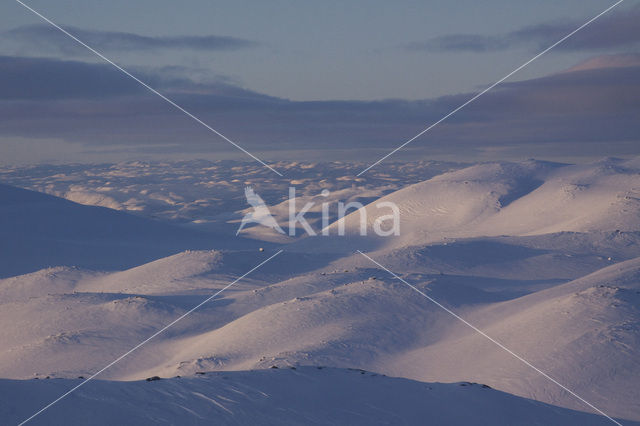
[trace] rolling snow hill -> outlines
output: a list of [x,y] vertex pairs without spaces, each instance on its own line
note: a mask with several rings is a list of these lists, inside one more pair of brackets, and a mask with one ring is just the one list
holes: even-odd
[[[385,196],[365,207],[369,235],[366,239],[359,237],[361,211],[355,211],[343,218],[346,235],[355,237],[350,244],[325,244],[330,250],[362,248],[373,249],[377,247],[394,248],[427,244],[453,238],[465,238],[510,235],[515,236],[539,235],[562,232],[621,231],[637,231],[640,227],[640,160],[605,159],[589,165],[566,165],[535,161],[519,163],[491,163],[478,165],[440,175],[423,182],[414,184]],[[381,216],[390,214],[389,209],[375,207],[377,202],[393,202],[400,210],[401,235],[394,238],[376,238],[372,231],[373,222]],[[329,225],[329,233],[337,236],[340,220]],[[322,249],[324,244],[306,243]]]
[[[1,420],[18,421],[77,383],[77,376],[88,377],[282,248],[284,252],[99,376],[70,397],[66,418],[62,407],[42,414],[42,424],[78,424],[101,412],[100,418],[126,423],[125,415],[141,423],[207,422],[214,416],[224,424],[260,420],[266,423],[422,423],[427,412],[437,424],[607,424],[607,419],[465,325],[357,252],[362,251],[610,415],[626,423],[640,422],[640,356],[640,160],[606,159],[586,166],[536,162],[482,164],[443,174],[384,195],[380,199],[397,203],[401,213],[401,236],[390,238],[357,235],[359,211],[344,218],[347,237],[336,236],[337,222],[329,225],[331,235],[293,239],[281,244],[210,234],[99,207],[84,206],[43,194],[0,185],[0,342],[0,394],[14,398],[0,408]],[[496,390],[450,384],[470,381],[487,384]],[[369,226],[379,212],[373,202],[366,207]],[[349,199],[361,199],[356,188],[341,191]],[[115,404],[125,402],[121,413],[108,417]],[[33,393],[33,407],[22,404],[25,393]],[[273,210],[282,221],[285,203]],[[164,379],[147,383],[138,381],[154,375]],[[372,371],[379,375],[349,371],[348,367]]]

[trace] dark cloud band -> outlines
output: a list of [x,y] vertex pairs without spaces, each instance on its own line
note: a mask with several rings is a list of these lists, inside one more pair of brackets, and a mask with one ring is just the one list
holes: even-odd
[[[567,71],[541,78],[506,84],[454,116],[412,146],[408,153],[425,152],[454,154],[490,148],[518,146],[521,152],[553,142],[553,149],[565,152],[585,144],[605,144],[613,154],[617,143],[629,147],[630,140],[640,149],[637,136],[640,132],[640,57],[626,55],[618,60],[614,57],[598,58]],[[173,110],[107,65],[33,58],[0,57],[0,133],[0,139],[9,137],[59,139],[91,146],[125,145],[141,148],[162,145],[185,152],[193,150],[226,151],[229,147],[212,139],[209,133]],[[398,141],[423,129],[425,123],[433,122],[470,97],[469,93],[418,101],[389,100],[371,101],[332,101],[296,102],[264,95],[237,87],[227,82],[202,83],[149,72],[143,77],[184,107],[256,153],[265,150],[350,150],[356,153],[375,149],[386,150],[397,145]]]
[[[72,27],[66,27],[65,29],[96,49],[103,51],[115,51],[119,52],[130,51],[155,51],[165,49],[186,49],[206,51],[232,51],[255,47],[260,44],[256,42],[233,37],[213,35],[199,36],[166,36],[154,37],[125,32],[101,31],[83,29]],[[6,42],[12,42],[37,51],[54,49],[59,52],[66,54],[73,53],[77,47],[70,43],[68,38],[49,25],[35,25],[23,26],[7,31],[2,35]]]
[[[576,20],[563,20],[565,21],[530,26],[504,34],[492,36],[476,34],[451,34],[438,37],[422,42],[414,42],[405,46],[408,50],[433,52],[454,51],[482,52],[503,50],[520,46],[534,46],[537,50],[545,48],[572,31],[584,22]],[[593,50],[635,46],[640,44],[640,4],[624,10],[616,10],[594,22],[589,27],[565,42],[557,46],[556,50]]]

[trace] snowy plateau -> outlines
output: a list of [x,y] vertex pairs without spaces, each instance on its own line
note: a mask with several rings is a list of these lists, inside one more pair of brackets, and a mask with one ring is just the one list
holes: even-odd
[[[352,163],[275,163],[284,179],[257,164],[200,161],[1,167],[0,175],[0,424],[69,425],[223,424],[466,425],[640,425],[640,159],[607,159],[576,165],[537,161],[468,164],[429,162],[383,164],[356,178],[363,165]],[[308,222],[319,230],[321,200],[363,203],[369,226],[381,212],[372,207],[375,201],[391,201],[400,209],[400,236],[359,235],[360,210],[328,225],[344,227],[346,235],[288,237],[258,225],[235,232],[249,208],[244,199],[244,187],[251,185],[269,206],[277,222],[286,227],[288,187],[295,186],[302,201],[318,201],[307,214]],[[279,254],[239,281],[234,281],[281,250]],[[225,290],[191,313],[193,308],[220,290]],[[31,417],[71,390],[66,397]]]

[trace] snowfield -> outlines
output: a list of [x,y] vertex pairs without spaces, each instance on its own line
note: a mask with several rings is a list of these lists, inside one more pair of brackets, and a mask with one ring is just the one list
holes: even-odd
[[[466,425],[480,422],[488,424],[602,425],[602,418],[592,414],[573,411],[510,395],[479,384],[465,382],[448,384],[419,382],[383,376],[362,370],[348,370],[329,368],[301,367],[294,369],[276,369],[208,374],[191,377],[131,382],[96,381],[74,393],[41,418],[34,419],[33,424],[97,425],[130,424],[142,425],[147,424],[239,425],[245,424],[284,425],[383,424],[445,424]],[[0,392],[7,396],[0,408],[0,414],[7,423],[18,423],[23,413],[16,410],[27,398],[31,403],[43,405],[82,380],[15,381],[0,380]]]
[[[356,166],[343,163],[278,165],[292,175],[280,181],[242,163],[133,164],[2,169],[0,192],[0,424],[18,424],[132,348],[281,249],[279,255],[32,420],[34,424],[507,424],[613,424],[607,418],[355,251],[360,250],[623,425],[640,423],[640,157],[636,160],[604,159],[591,164],[571,165],[534,161],[464,165],[433,163],[390,165],[368,178],[346,177]],[[361,211],[354,211],[343,219],[347,236],[338,236],[335,214],[327,236],[287,238],[258,225],[234,234],[248,207],[241,202],[245,184],[263,190],[276,220],[285,226],[288,212],[287,189],[294,175],[301,202],[316,201],[308,220],[319,231],[319,205],[323,200],[363,202],[369,227],[381,213],[375,201],[391,201],[400,208],[401,232],[398,237],[358,236]],[[144,193],[150,175],[163,181]],[[317,198],[323,187],[331,190],[330,197]]]

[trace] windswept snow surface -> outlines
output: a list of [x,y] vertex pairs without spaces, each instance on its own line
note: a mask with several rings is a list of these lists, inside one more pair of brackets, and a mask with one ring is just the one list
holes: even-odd
[[[466,425],[478,423],[494,424],[564,425],[573,423],[583,425],[603,425],[602,418],[596,415],[578,412],[514,396],[474,383],[425,383],[383,376],[362,370],[347,370],[331,368],[301,367],[294,369],[280,369],[219,373],[151,381],[123,382],[96,381],[81,389],[51,409],[47,416],[34,419],[32,424],[99,425],[127,424],[144,425],[168,424],[219,425],[312,425],[435,424]],[[0,392],[7,397],[0,402],[0,416],[9,423],[19,423],[27,408],[47,403],[81,380],[62,380],[20,381],[0,380]]]
[[[640,419],[640,160],[605,159],[589,165],[567,165],[537,161],[480,164],[465,168],[433,164],[395,165],[369,182],[342,179],[349,165],[338,166],[333,175],[326,164],[296,164],[289,167],[303,174],[296,185],[304,201],[316,201],[310,222],[318,230],[318,196],[324,181],[333,194],[323,199],[364,202],[369,226],[380,213],[375,201],[392,201],[400,207],[401,233],[396,237],[359,236],[359,210],[344,217],[345,237],[338,236],[334,215],[329,236],[278,239],[258,226],[235,238],[238,221],[247,211],[243,204],[211,216],[207,223],[171,218],[141,198],[138,210],[126,212],[86,205],[6,185],[0,187],[0,373],[1,423],[17,423],[121,355],[282,248],[282,254],[152,340],[38,418],[42,424],[83,424],[94,414],[106,423],[159,423],[372,424],[380,423],[437,424],[608,424],[606,418],[361,255],[359,249],[432,298],[465,319],[604,412],[628,425]],[[108,195],[124,206],[118,186],[130,191],[151,172],[147,166],[132,164],[100,168],[118,176]],[[178,201],[193,198],[192,185],[182,186],[188,167],[181,162],[173,180],[165,173],[166,196]],[[272,212],[284,222],[289,205],[275,194],[279,187],[285,197],[289,182],[270,182]],[[24,169],[3,171],[13,184],[29,187]],[[38,182],[66,182],[59,168],[54,176],[39,168]],[[225,172],[222,164],[215,165],[216,179],[232,182],[236,164]],[[220,194],[197,193],[204,206]],[[495,389],[459,385],[454,382],[481,382]],[[105,199],[84,198],[77,201],[104,204]],[[155,375],[165,379],[151,382],[139,381]],[[252,181],[245,176],[237,192]]]

